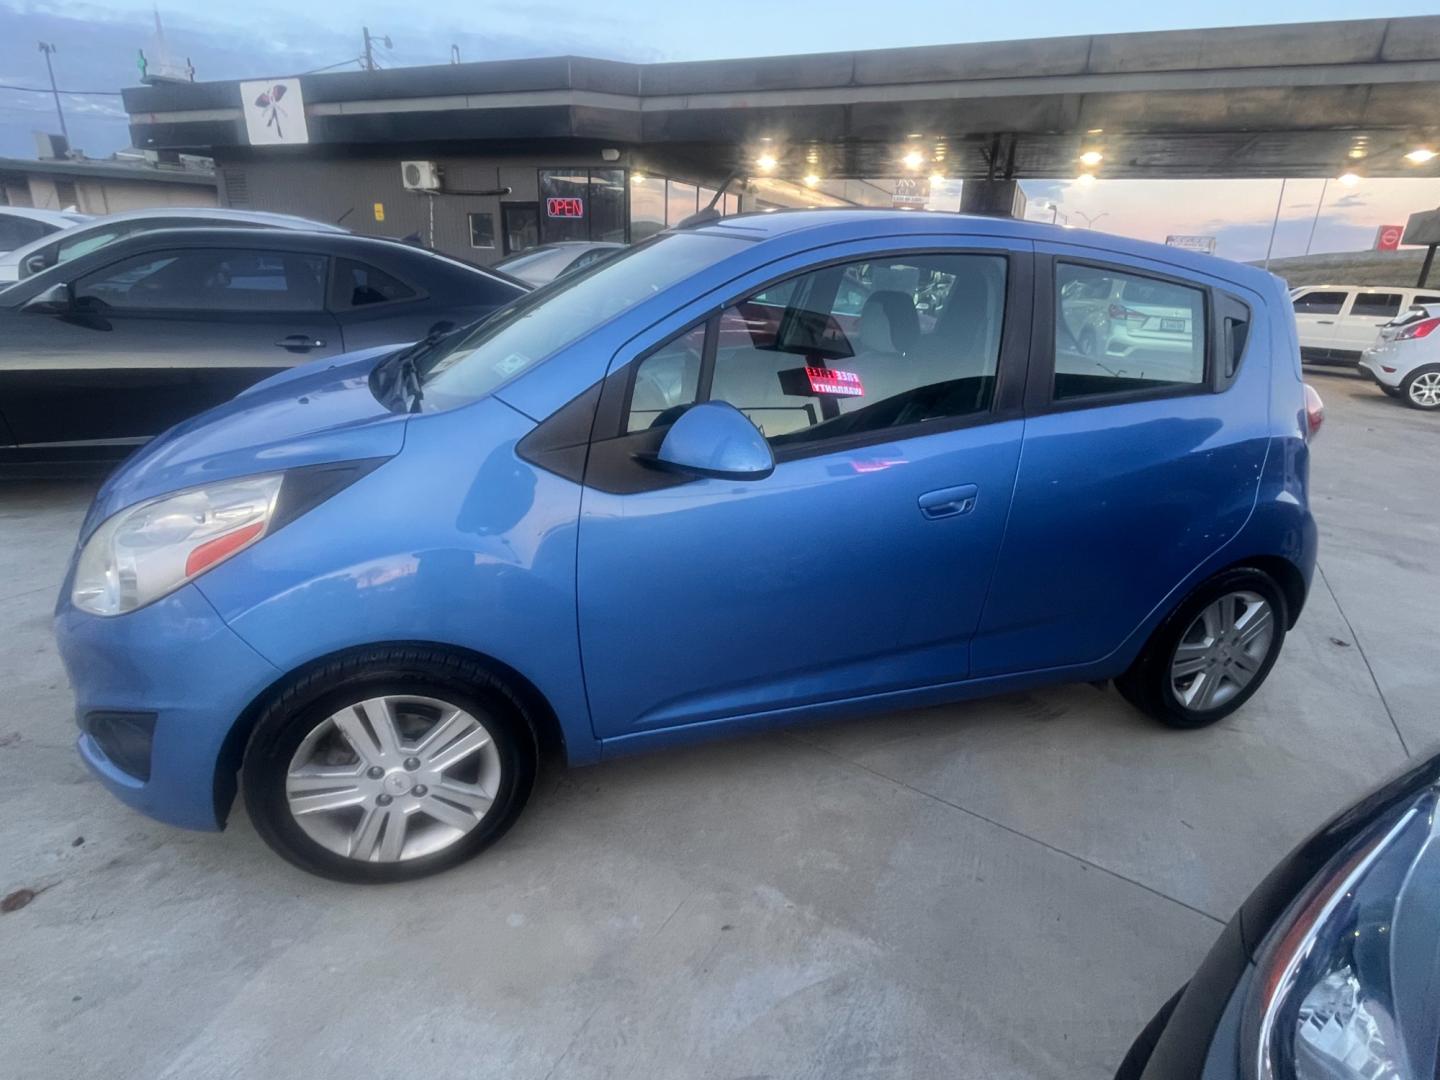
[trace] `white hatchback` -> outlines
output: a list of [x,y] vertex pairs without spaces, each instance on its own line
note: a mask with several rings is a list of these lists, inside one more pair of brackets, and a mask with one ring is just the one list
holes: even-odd
[[1413,407],[1425,410],[1440,410],[1440,302],[1414,306],[1396,320],[1382,327],[1378,343],[1363,352],[1359,366],[1362,373],[1368,374],[1385,393],[1404,400]]

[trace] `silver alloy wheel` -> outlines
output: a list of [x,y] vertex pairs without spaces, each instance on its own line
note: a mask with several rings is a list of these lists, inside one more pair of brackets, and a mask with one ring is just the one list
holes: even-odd
[[1181,705],[1195,711],[1204,711],[1222,706],[1247,688],[1263,667],[1275,635],[1275,615],[1271,604],[1259,594],[1249,591],[1235,591],[1221,596],[1210,604],[1196,617],[1177,645],[1170,669],[1172,691]]
[[307,735],[291,759],[286,778],[286,802],[295,821],[310,838],[338,856],[369,862],[395,862],[434,854],[455,844],[475,829],[486,816],[498,791],[502,769],[498,750],[489,730],[478,718],[448,702],[421,696],[389,695],[361,701],[330,716]]
[[1408,393],[1412,402],[1424,408],[1431,408],[1440,407],[1440,371],[1429,371],[1416,376],[1410,384]]

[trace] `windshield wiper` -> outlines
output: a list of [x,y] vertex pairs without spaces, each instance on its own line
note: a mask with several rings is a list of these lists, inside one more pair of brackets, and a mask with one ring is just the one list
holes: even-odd
[[423,387],[416,361],[451,333],[454,328],[453,323],[441,322],[434,325],[423,338],[391,357],[385,366],[395,372],[396,377],[390,393],[398,395],[405,403],[407,413],[417,413],[421,411],[423,399]]

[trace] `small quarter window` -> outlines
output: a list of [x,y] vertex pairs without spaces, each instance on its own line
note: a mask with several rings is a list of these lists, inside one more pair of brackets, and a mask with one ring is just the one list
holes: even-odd
[[706,326],[702,324],[678,336],[643,358],[636,369],[626,429],[627,433],[668,425],[683,407],[694,403],[697,397]]
[[1201,289],[1112,269],[1061,263],[1056,268],[1055,364],[1053,395],[1056,401],[1128,392],[1203,385],[1205,378],[1206,334],[1205,294]]
[[340,258],[337,262],[337,276],[339,284],[339,295],[346,304],[355,307],[406,300],[416,296],[415,290],[391,275],[366,264]]

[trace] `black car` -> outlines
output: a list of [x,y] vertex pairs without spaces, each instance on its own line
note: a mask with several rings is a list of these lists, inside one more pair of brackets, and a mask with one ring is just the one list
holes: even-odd
[[1119,1080],[1432,1080],[1440,1074],[1440,761],[1439,754],[1411,768],[1326,824],[1282,862],[1240,908],[1187,986],[1168,1001],[1137,1040],[1117,1074]]
[[529,290],[524,283],[396,242],[344,234],[260,229],[190,229],[147,232],[43,271],[0,292],[0,471],[7,475],[49,475],[117,461],[149,438],[276,372],[317,358],[415,340],[435,330],[470,324]]

